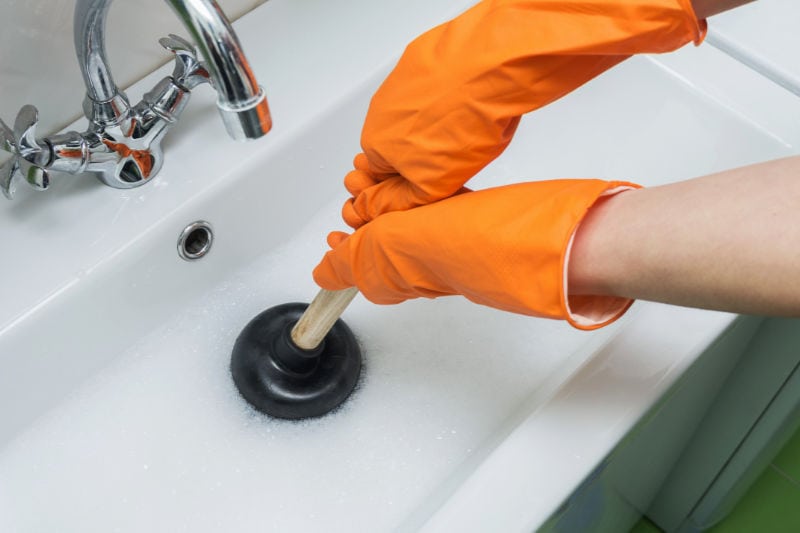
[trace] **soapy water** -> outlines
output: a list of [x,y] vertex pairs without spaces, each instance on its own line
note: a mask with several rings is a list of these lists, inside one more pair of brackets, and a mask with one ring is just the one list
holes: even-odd
[[587,335],[558,322],[523,317],[476,306],[459,297],[415,301],[396,306],[375,306],[359,295],[342,316],[358,337],[365,357],[361,383],[341,409],[315,420],[283,421],[267,417],[250,408],[237,393],[228,368],[233,341],[247,322],[265,308],[290,301],[308,301],[317,291],[309,272],[323,252],[325,232],[338,225],[339,202],[332,202],[284,245],[246,266],[184,308],[170,322],[144,338],[0,452],[0,531],[29,532],[52,531],[193,531],[389,531],[420,523],[431,501],[442,500],[444,488],[477,453],[483,453],[505,422],[566,358],[587,342]]

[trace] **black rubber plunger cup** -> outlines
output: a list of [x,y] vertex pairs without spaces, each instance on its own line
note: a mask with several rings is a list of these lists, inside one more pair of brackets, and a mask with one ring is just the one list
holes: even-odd
[[233,348],[230,367],[234,381],[241,395],[256,409],[271,416],[286,419],[298,419],[316,417],[326,414],[344,402],[356,386],[361,370],[361,352],[354,335],[347,325],[338,318],[356,294],[356,288],[340,291],[321,291],[311,304],[291,303],[275,306],[257,315],[240,333]]

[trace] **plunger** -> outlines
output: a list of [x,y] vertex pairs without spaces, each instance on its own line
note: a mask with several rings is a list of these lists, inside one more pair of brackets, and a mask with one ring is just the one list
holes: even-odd
[[240,333],[233,348],[230,367],[234,381],[241,395],[256,409],[273,417],[292,419],[317,417],[326,414],[344,402],[355,388],[361,371],[361,352],[355,337],[350,329],[339,317],[358,292],[355,287],[338,291],[320,290],[310,305],[302,303],[287,303],[270,308],[256,316]]

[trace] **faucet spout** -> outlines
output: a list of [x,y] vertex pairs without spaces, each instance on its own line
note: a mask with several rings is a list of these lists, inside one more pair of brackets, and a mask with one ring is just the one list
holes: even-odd
[[[271,129],[271,120],[266,98],[251,69],[236,35],[226,17],[215,0],[166,0],[191,34],[204,59],[213,84],[219,95],[217,105],[228,132],[234,139],[251,139],[261,137]],[[89,119],[100,127],[116,126],[126,119],[131,109],[126,97],[113,81],[105,51],[105,24],[111,0],[77,0],[74,17],[74,34],[76,53],[87,91],[84,109]]]

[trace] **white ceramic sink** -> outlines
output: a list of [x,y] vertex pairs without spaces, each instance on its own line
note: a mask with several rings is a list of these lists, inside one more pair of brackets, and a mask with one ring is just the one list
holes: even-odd
[[[340,2],[272,0],[241,19],[235,26],[270,100],[276,127],[265,139],[241,145],[227,140],[208,91],[199,92],[167,140],[165,166],[155,182],[129,192],[106,188],[88,177],[62,179],[46,194],[23,194],[17,202],[0,204],[0,238],[4,244],[0,308],[0,531],[521,531],[538,528],[733,319],[733,315],[638,303],[619,324],[593,333],[578,332],[561,323],[510,315],[451,298],[381,308],[358,297],[343,316],[362,342],[366,366],[359,389],[342,409],[321,419],[296,423],[272,420],[254,412],[238,397],[228,371],[230,349],[239,330],[262,309],[289,301],[308,301],[317,292],[309,274],[325,249],[325,233],[343,226],[337,215],[345,194],[341,181],[355,154],[368,99],[410,38],[468,5],[468,1]],[[470,184],[481,187],[524,180],[569,177],[621,178],[653,185],[797,152],[800,133],[768,109],[778,103],[798,115],[799,103],[717,51],[701,48],[661,59],[635,58],[549,107],[526,118],[509,150]],[[718,67],[733,81],[763,92],[766,109],[755,115],[715,96],[702,75],[704,65]],[[216,237],[210,255],[191,264],[177,257],[176,240],[186,225],[197,220],[210,221]],[[157,72],[130,89],[133,100],[161,74]]]
[[798,47],[800,47],[800,35],[796,30],[796,24],[800,15],[800,4],[792,0],[773,0],[769,2],[753,2],[745,6],[722,14],[714,19],[709,36],[709,43],[723,50],[782,85],[788,90],[800,96],[800,67],[796,59]]

